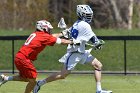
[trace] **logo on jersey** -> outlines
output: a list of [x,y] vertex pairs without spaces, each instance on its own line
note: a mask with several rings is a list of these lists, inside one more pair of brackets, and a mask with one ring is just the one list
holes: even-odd
[[75,40],[77,38],[78,34],[79,33],[77,29],[73,29],[72,27],[71,32],[71,38],[72,36]]

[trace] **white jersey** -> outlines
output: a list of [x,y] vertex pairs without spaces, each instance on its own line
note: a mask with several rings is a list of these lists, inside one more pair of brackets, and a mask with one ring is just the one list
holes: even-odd
[[72,39],[74,39],[78,41],[80,41],[80,45],[71,45],[69,44],[67,48],[67,52],[76,52],[85,53],[85,44],[94,36],[96,36],[92,30],[90,25],[86,22],[81,20],[79,20],[75,22],[71,28],[71,35]]

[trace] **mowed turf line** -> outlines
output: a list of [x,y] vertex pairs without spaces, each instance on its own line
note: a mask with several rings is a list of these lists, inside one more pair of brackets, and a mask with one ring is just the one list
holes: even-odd
[[[96,89],[94,78],[91,74],[87,75],[79,75],[75,74],[73,75],[69,75],[65,80],[61,80],[53,82],[47,84],[42,87],[39,93],[95,93],[95,89]],[[140,93],[140,76],[133,75],[129,76],[131,75],[126,76],[122,75],[103,75],[102,78],[102,84],[103,88],[112,90],[113,92],[114,93]],[[26,83],[18,82],[14,82],[12,81],[0,87],[0,93],[23,93],[23,92],[25,88]],[[42,79],[45,78],[46,74],[39,74],[38,79]]]

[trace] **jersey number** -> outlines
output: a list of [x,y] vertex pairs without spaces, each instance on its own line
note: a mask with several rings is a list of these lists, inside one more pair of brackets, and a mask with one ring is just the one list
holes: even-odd
[[71,35],[75,40],[77,38],[78,34],[79,33],[77,29],[73,29],[73,27],[71,31]]
[[25,45],[29,45],[31,41],[35,38],[36,34],[34,33],[29,36],[24,44]]

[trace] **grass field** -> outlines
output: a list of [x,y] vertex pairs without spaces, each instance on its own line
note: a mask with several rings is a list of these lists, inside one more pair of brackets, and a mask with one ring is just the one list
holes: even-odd
[[[92,54],[100,60],[104,66],[103,65],[103,70],[106,71],[123,71],[124,69],[124,42],[122,41],[117,41],[105,40],[106,44],[104,46],[102,50],[98,51],[92,51]],[[58,59],[62,57],[65,54],[66,50],[66,46],[58,45],[56,45],[52,47],[47,47],[43,52],[39,54],[38,59],[38,60],[34,62],[35,66],[37,69],[38,70],[58,70],[61,68],[61,64],[58,61]],[[139,68],[140,62],[139,63],[140,58],[140,52],[137,50],[140,50],[140,41],[134,40],[133,41],[129,40],[127,42],[127,70],[130,71],[140,71],[140,66]],[[1,40],[0,43],[0,70],[11,70],[12,68],[12,43],[11,41],[7,41]],[[119,29],[121,30],[109,29],[96,29],[94,30],[98,37],[99,36],[137,36],[135,35],[140,36],[140,32],[139,29],[131,30],[127,30]],[[18,36],[29,35],[29,34],[34,31],[29,30],[21,31],[11,31],[1,30],[0,32],[0,36]],[[14,45],[15,45],[15,49],[14,52],[16,53],[25,41],[23,40],[15,40]],[[76,65],[78,66],[74,69],[77,70],[92,70],[92,68],[88,65]],[[55,28],[56,32],[60,32],[59,29],[56,29]]]
[[[55,82],[49,83],[42,87],[41,91],[38,93],[95,93],[95,89],[96,89],[94,77],[91,74],[87,75],[78,75],[74,74],[69,76],[64,80],[57,81]],[[111,41],[107,40],[105,45],[103,49],[100,51],[94,51],[92,52],[94,56],[95,56],[101,61],[104,66],[103,67],[103,71],[123,71],[124,69],[123,45],[123,41]],[[132,76],[128,75],[129,76],[119,75],[103,75],[102,83],[102,87],[105,89],[109,89],[113,91],[113,93],[140,93],[140,75],[136,75]],[[61,65],[57,60],[64,54],[66,50],[66,46],[62,46],[58,45],[54,47],[47,47],[38,57],[38,59],[35,63],[35,67],[39,70],[60,70],[61,66]],[[140,71],[140,61],[139,63],[140,57],[140,52],[138,51],[140,48],[140,41],[127,41],[127,70],[130,71]],[[0,70],[11,70],[12,68],[12,55],[11,41],[0,41],[0,53],[1,51],[0,58]],[[126,30],[122,31],[123,30],[110,30],[103,29],[99,30],[95,30],[95,33],[99,36],[140,36],[140,32],[139,29],[130,31]],[[13,82],[11,81],[0,87],[0,93],[23,93],[24,90],[27,83],[21,82]],[[0,31],[0,35],[3,36],[15,36],[24,35],[28,35],[33,31]],[[76,69],[74,70],[80,70],[78,71],[85,70],[92,70],[92,68],[88,65],[77,65]],[[15,41],[15,53],[18,51],[21,46],[25,41],[23,41],[19,40]],[[47,75],[43,74],[39,74],[38,79],[43,79]]]
[[[63,80],[52,82],[47,84],[42,87],[39,93],[95,93],[96,86],[95,85],[95,81],[92,75],[91,74],[87,75],[79,75],[73,74],[69,76],[64,80]],[[103,75],[102,78],[102,87],[105,89],[109,89],[113,91],[113,93],[140,93],[140,76],[130,76],[116,75],[118,76],[112,75]],[[0,93],[23,93],[23,92],[25,88],[26,83],[20,82],[15,82],[11,81],[0,87]],[[46,75],[44,74],[39,74],[38,79],[42,79],[45,78]]]

